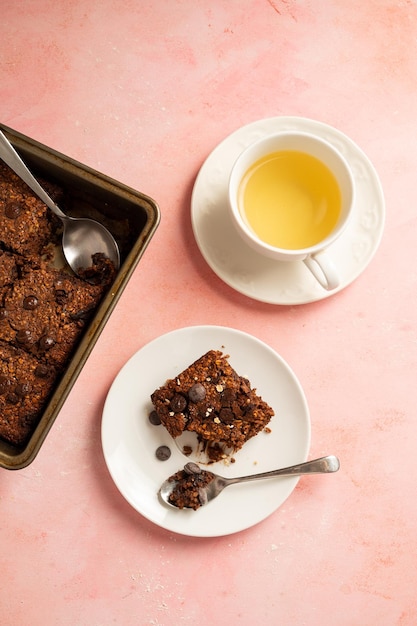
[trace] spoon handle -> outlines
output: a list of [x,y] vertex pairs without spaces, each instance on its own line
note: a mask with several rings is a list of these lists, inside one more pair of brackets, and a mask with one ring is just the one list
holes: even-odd
[[29,170],[3,132],[0,129],[0,157],[32,190],[51,210],[62,219],[67,219],[67,217],[53,201]]
[[288,467],[261,473],[241,477],[233,478],[226,478],[228,484],[232,484],[245,481],[249,481],[279,476],[295,476],[309,474],[329,473],[338,471],[340,464],[339,459],[334,454]]

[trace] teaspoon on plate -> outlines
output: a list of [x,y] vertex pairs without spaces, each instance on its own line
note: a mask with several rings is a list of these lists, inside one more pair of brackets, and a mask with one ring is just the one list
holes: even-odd
[[107,258],[111,260],[117,271],[120,265],[120,256],[118,246],[110,232],[100,223],[92,219],[71,217],[62,212],[49,195],[32,174],[7,138],[0,129],[0,158],[17,174],[63,223],[62,249],[67,262],[73,271],[78,274],[80,270],[89,268],[92,264],[92,257],[97,253],[101,253]]
[[241,477],[227,478],[217,475],[209,471],[201,469],[196,463],[187,463],[182,470],[164,481],[159,490],[159,495],[163,502],[174,508],[191,508],[196,509],[205,505],[216,497],[228,486],[239,483],[270,478],[280,476],[296,476],[312,474],[332,473],[338,471],[340,464],[339,459],[333,455],[323,457],[280,469]]

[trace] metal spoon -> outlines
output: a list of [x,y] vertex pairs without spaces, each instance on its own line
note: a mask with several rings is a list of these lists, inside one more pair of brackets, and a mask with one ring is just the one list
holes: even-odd
[[92,267],[92,256],[97,253],[101,253],[112,261],[117,271],[120,264],[120,256],[118,246],[112,235],[103,225],[96,221],[88,218],[80,218],[70,217],[64,214],[34,177],[2,131],[0,129],[0,157],[32,190],[49,208],[57,216],[61,219],[64,227],[62,241],[63,253],[69,265],[76,274],[81,269]]
[[[184,472],[189,475],[201,476],[204,472],[213,476],[212,480],[204,486],[198,487],[197,481],[198,497],[200,506],[204,505],[219,495],[224,488],[237,483],[265,479],[280,476],[296,476],[308,474],[313,474],[330,473],[338,471],[340,464],[339,460],[335,455],[330,455],[313,460],[284,468],[247,476],[231,478],[226,478],[201,469],[196,463],[187,463],[184,467]],[[178,481],[167,479],[162,485],[159,491],[159,495],[164,502],[174,508],[178,508],[170,502],[169,497],[178,483]]]

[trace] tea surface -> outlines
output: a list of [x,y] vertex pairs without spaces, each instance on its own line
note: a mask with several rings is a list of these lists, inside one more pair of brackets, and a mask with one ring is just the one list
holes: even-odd
[[278,151],[263,157],[250,167],[241,181],[238,199],[240,211],[250,227],[259,238],[273,246],[286,249],[302,249],[312,246],[326,238],[333,230],[338,220],[341,209],[341,193],[335,177],[328,167],[316,158],[308,154],[296,151]]

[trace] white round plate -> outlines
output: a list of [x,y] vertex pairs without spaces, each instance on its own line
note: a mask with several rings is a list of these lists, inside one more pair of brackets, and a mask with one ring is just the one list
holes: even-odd
[[[207,537],[227,535],[247,528],[266,518],[282,504],[295,488],[298,478],[290,477],[260,481],[231,486],[215,500],[196,511],[173,509],[163,504],[157,496],[162,481],[183,467],[189,459],[183,455],[163,426],[153,426],[148,418],[152,405],[149,395],[169,378],[173,378],[210,349],[218,349],[230,356],[229,362],[240,375],[247,376],[260,395],[274,408],[275,414],[270,423],[271,433],[262,432],[250,440],[234,455],[235,463],[227,464],[223,461],[210,465],[210,469],[226,476],[237,476],[266,471],[306,461],[310,444],[310,423],[308,407],[303,391],[295,375],[286,363],[273,349],[254,337],[238,330],[217,326],[194,326],[173,331],[150,342],[130,358],[116,377],[106,399],[102,420],[102,445],[107,466],[116,485],[126,500],[143,516],[165,529],[188,536]],[[172,453],[168,461],[159,461],[154,454],[159,445],[168,445]]]
[[[213,271],[228,285],[247,296],[257,300],[273,304],[290,305],[303,304],[320,300],[335,294],[347,286],[361,274],[374,256],[381,240],[385,218],[385,203],[382,188],[377,174],[371,162],[358,146],[341,132],[323,123],[301,117],[275,117],[254,122],[237,130],[220,143],[209,156],[203,165],[196,179],[191,199],[191,215],[194,234],[198,246],[204,258]],[[356,196],[353,218],[343,235],[327,249],[338,268],[341,279],[339,287],[331,291],[324,290],[313,277],[302,261],[292,262],[280,262],[262,256],[245,244],[233,225],[227,209],[228,180],[232,166],[241,151],[253,142],[269,134],[289,130],[299,130],[309,132],[325,139],[339,150],[347,160],[353,172],[356,188]]]

